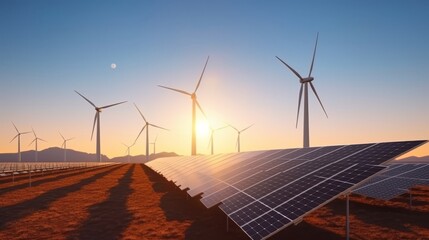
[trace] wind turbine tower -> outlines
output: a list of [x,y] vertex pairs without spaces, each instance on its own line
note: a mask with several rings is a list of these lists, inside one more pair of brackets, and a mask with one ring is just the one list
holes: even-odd
[[199,87],[205,71],[209,58],[210,57],[208,57],[196,87],[194,91],[191,93],[181,90],[163,86],[159,85],[157,86],[167,89],[181,93],[190,96],[192,100],[192,136],[191,151],[191,155],[195,155],[197,154],[196,141],[196,107],[198,107],[203,114],[205,114],[204,113],[198,101],[197,102],[197,97],[196,93]]
[[27,131],[29,132],[19,132],[19,131],[13,122],[12,123],[17,133],[14,138],[10,141],[10,143],[17,138],[18,140],[18,162],[21,162],[21,151],[20,147],[21,141],[21,135],[26,134],[31,132]]
[[153,155],[155,155],[156,151],[156,144],[158,136],[157,135],[154,141],[155,142],[153,142],[149,144],[153,145]]
[[130,148],[136,144],[134,143],[131,145],[126,145],[125,143],[121,143],[128,149],[126,151],[128,163],[130,163]]
[[31,145],[34,141],[35,145],[35,162],[38,162],[38,140],[40,140],[46,142],[46,141],[40,138],[38,138],[33,128],[32,131],[34,135],[35,138],[34,139],[29,145]]
[[211,155],[215,154],[214,153],[214,134],[215,132],[228,127],[229,126],[225,126],[218,128],[215,129],[210,126],[210,131],[211,131],[209,144],[211,147]]
[[100,129],[100,114],[102,111],[104,109],[115,106],[121,104],[125,103],[126,101],[121,102],[113,104],[100,107],[98,107],[92,102],[84,96],[75,90],[75,92],[83,98],[90,104],[94,107],[96,112],[95,114],[92,132],[91,137],[91,141],[92,139],[96,123],[97,125],[97,136],[96,151],[97,161],[101,162],[101,148]]
[[235,127],[231,125],[228,125],[235,130],[236,130],[237,134],[237,149],[239,153],[240,151],[240,139],[241,133],[245,131],[251,127],[253,126],[253,124],[249,126],[241,130],[240,130]]
[[146,161],[149,161],[149,128],[150,126],[161,129],[169,131],[168,130],[168,129],[158,126],[148,122],[140,110],[135,103],[134,105],[143,119],[145,123],[145,124],[139,133],[134,143],[135,144],[138,139],[145,128],[146,128]]
[[66,158],[67,146],[67,142],[73,139],[75,138],[73,138],[65,139],[63,135],[59,132],[59,133],[63,140],[63,144],[60,146],[63,147],[64,151],[64,160],[62,161],[66,162]]
[[276,58],[280,61],[291,71],[298,77],[301,85],[300,88],[298,106],[296,124],[297,128],[298,123],[300,107],[302,94],[304,90],[304,115],[303,138],[303,147],[306,148],[310,147],[309,124],[309,117],[308,94],[308,86],[309,84],[313,92],[317,98],[326,116],[328,116],[322,103],[312,82],[315,78],[311,76],[312,73],[317,46],[318,40],[318,35],[317,33],[316,41],[314,49],[313,56],[309,72],[308,77],[303,77],[295,70],[280,58],[276,56]]

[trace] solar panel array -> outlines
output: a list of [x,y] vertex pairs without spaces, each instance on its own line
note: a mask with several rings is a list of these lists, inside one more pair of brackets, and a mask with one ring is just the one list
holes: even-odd
[[145,163],[151,168],[173,182],[191,196],[201,195],[201,202],[208,208],[218,205],[223,212],[231,219],[252,239],[265,239],[291,224],[299,221],[306,215],[346,192],[350,191],[353,187],[386,168],[380,165],[426,142],[427,141],[407,141],[403,142],[380,143],[287,149],[201,156],[164,158]]
[[355,190],[354,193],[378,199],[386,200],[390,200],[409,191],[410,188],[419,185],[429,185],[429,164],[425,163],[391,163],[383,172],[366,182]]
[[64,169],[79,168],[96,167],[113,164],[118,164],[113,162],[0,162],[0,177],[5,177],[13,175],[24,174],[36,172],[44,172]]

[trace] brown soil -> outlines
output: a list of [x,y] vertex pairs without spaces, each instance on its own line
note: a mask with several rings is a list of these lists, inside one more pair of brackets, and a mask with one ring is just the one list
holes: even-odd
[[[229,232],[226,231],[226,216],[217,208],[207,209],[195,198],[188,198],[186,194],[145,166],[138,163],[77,171],[60,172],[33,178],[32,187],[28,187],[28,178],[20,178],[13,186],[9,181],[0,182],[0,239],[127,239],[131,240],[142,239],[249,239],[239,228],[229,221]],[[371,199],[352,195],[350,201],[351,239],[429,239],[429,187],[412,188],[413,206],[409,206],[409,195],[401,196],[389,202]],[[339,198],[309,215],[298,225],[289,227],[275,235],[272,239],[345,239],[345,198]]]

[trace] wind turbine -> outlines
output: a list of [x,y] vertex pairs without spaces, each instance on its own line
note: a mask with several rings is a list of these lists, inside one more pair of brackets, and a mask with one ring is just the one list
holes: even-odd
[[157,135],[154,141],[155,142],[153,142],[149,144],[153,145],[153,155],[155,155],[156,151],[156,144],[158,136]]
[[209,145],[211,145],[211,155],[215,154],[214,153],[214,134],[216,131],[229,127],[227,126],[220,127],[218,128],[213,129],[211,125],[210,125],[209,127],[211,131]]
[[128,163],[130,163],[130,148],[135,145],[135,141],[132,145],[126,145],[125,143],[121,143],[128,149],[126,151],[128,159]]
[[29,145],[31,145],[34,141],[35,143],[35,162],[38,162],[38,140],[40,140],[46,142],[46,141],[40,138],[38,138],[33,128],[32,127],[32,131],[33,133],[35,138],[34,139]]
[[21,135],[26,134],[31,132],[27,131],[29,132],[19,132],[19,131],[13,122],[12,123],[17,133],[14,138],[10,141],[10,143],[17,138],[18,138],[18,161],[21,162],[21,157],[20,142]]
[[228,125],[232,128],[237,131],[238,136],[237,137],[237,148],[239,153],[240,151],[240,137],[241,133],[245,131],[254,125],[254,124],[251,125],[241,130],[239,130],[235,127],[231,125]]
[[135,144],[141,134],[146,127],[146,161],[149,161],[149,126],[155,127],[161,129],[169,131],[168,130],[168,129],[152,124],[148,122],[140,110],[135,103],[134,105],[138,111],[145,122],[145,124],[139,133],[134,143]]
[[121,102],[113,104],[100,107],[98,107],[88,99],[81,94],[75,90],[75,92],[83,98],[94,107],[96,112],[95,114],[92,132],[91,137],[91,141],[92,139],[95,127],[96,122],[97,124],[97,136],[96,151],[97,159],[100,163],[101,161],[101,153],[100,126],[100,114],[102,110],[110,107],[125,103],[126,101]]
[[67,145],[67,141],[69,141],[73,139],[75,138],[73,138],[65,139],[63,135],[59,132],[59,133],[63,140],[63,144],[60,146],[63,147],[64,151],[64,160],[62,161],[66,162],[66,157]]
[[296,124],[297,128],[299,115],[301,100],[303,91],[304,89],[304,116],[303,147],[306,148],[310,146],[309,127],[309,117],[308,94],[308,84],[316,96],[326,116],[328,116],[322,103],[312,82],[315,78],[311,76],[312,73],[317,46],[318,40],[318,32],[317,34],[316,41],[314,49],[313,56],[308,76],[304,78],[296,71],[280,58],[276,56],[276,58],[280,61],[290,70],[298,77],[301,84],[300,88],[298,106]]
[[196,155],[197,151],[196,146],[196,106],[198,107],[203,114],[205,116],[204,112],[201,107],[198,101],[197,102],[197,97],[196,93],[199,87],[206,68],[209,58],[210,57],[208,57],[198,82],[194,91],[191,93],[181,90],[163,86],[159,85],[157,86],[167,89],[181,93],[190,96],[192,100],[192,144],[191,155]]

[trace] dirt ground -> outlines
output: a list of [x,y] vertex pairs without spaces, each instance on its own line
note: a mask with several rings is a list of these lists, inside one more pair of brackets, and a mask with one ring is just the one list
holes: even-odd
[[[207,210],[196,198],[188,198],[186,194],[142,164],[125,164],[94,169],[59,172],[53,174],[32,176],[32,186],[29,187],[29,177],[18,177],[13,184],[11,178],[0,178],[0,239],[178,239],[248,239],[248,237],[229,220],[229,232],[226,231],[226,216],[216,207]],[[409,196],[401,196],[389,202],[371,199],[352,195],[350,201],[351,239],[429,239],[429,187],[419,187],[412,190],[413,206],[409,207]],[[321,239],[332,240],[345,238],[345,199],[339,198],[309,215],[298,225],[289,227],[275,235],[272,239]]]

